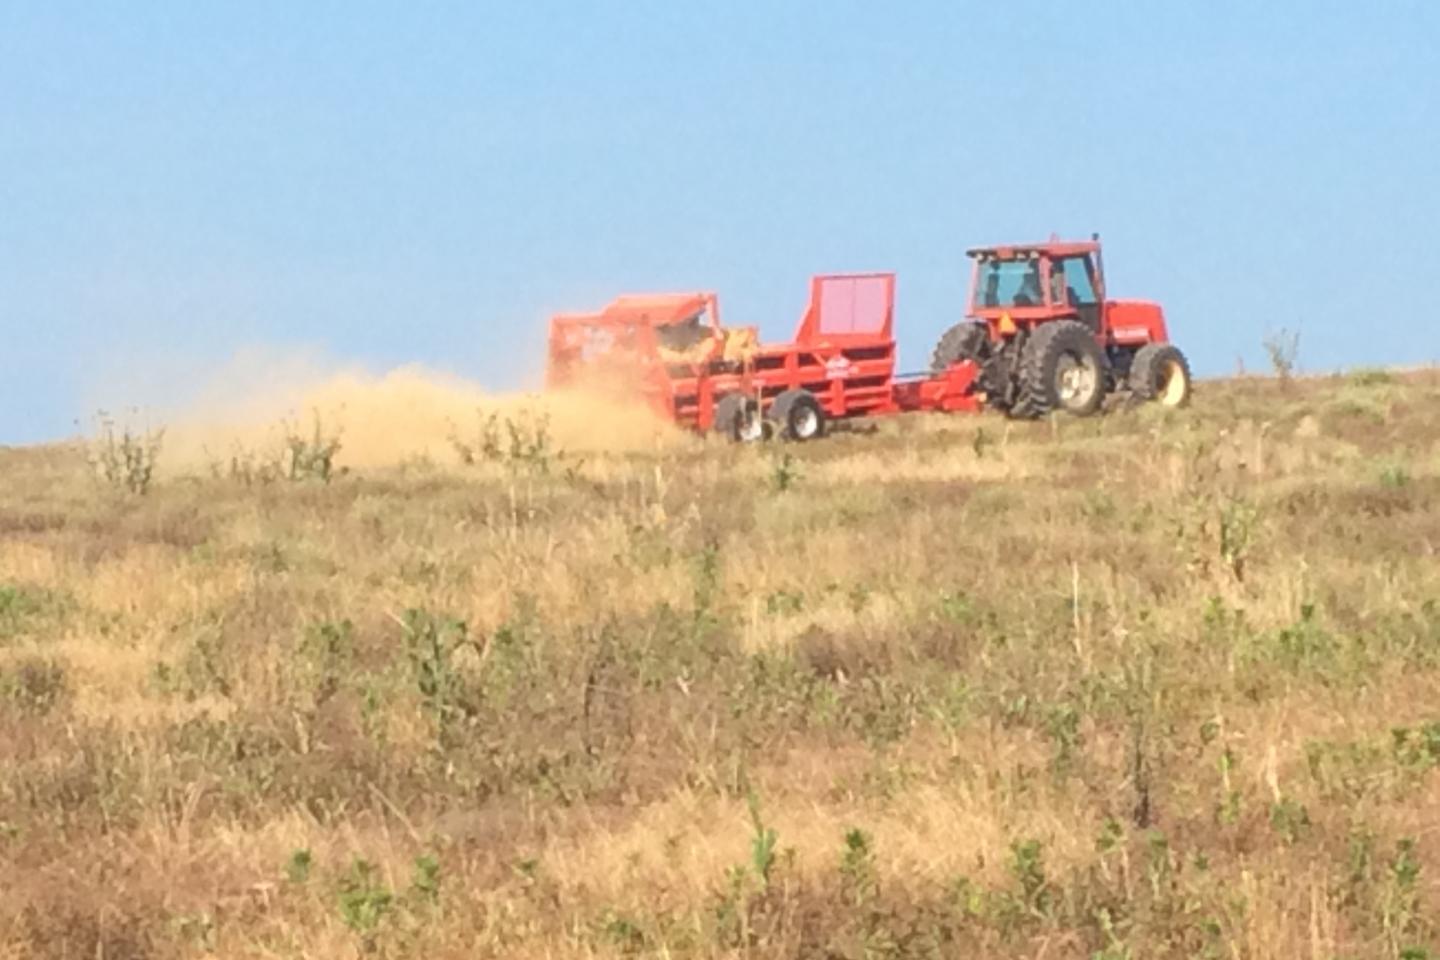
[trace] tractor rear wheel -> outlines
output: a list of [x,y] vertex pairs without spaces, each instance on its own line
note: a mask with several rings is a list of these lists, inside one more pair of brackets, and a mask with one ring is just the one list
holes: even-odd
[[1055,409],[1078,416],[1089,416],[1098,410],[1104,398],[1106,377],[1104,357],[1090,329],[1078,322],[1067,319],[1040,324],[1030,335],[1020,358],[1018,397],[1009,414],[1017,418],[1039,418]]
[[1128,384],[1134,400],[1143,402],[1153,400],[1163,406],[1180,407],[1188,403],[1191,391],[1191,373],[1188,362],[1181,351],[1172,344],[1151,343],[1137,350],[1131,362]]
[[826,424],[825,414],[818,400],[807,390],[797,388],[786,391],[776,398],[769,410],[768,416],[785,439],[801,442],[819,438],[823,435]]
[[989,345],[989,333],[985,323],[966,321],[951,326],[941,337],[932,352],[931,373],[941,373],[956,363],[966,360],[974,360],[977,364],[982,361]]

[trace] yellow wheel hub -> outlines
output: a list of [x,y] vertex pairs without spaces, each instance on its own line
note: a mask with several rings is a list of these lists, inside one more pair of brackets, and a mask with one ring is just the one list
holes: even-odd
[[1180,363],[1172,360],[1165,364],[1161,372],[1161,381],[1157,392],[1159,401],[1163,406],[1176,406],[1183,402],[1188,392],[1188,384],[1186,374]]

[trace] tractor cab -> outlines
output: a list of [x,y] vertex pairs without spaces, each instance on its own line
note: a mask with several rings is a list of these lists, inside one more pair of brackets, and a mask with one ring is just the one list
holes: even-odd
[[1002,336],[1014,333],[1018,328],[1058,319],[1076,319],[1098,336],[1104,332],[1104,283],[1098,242],[1052,243],[1033,245],[979,248],[966,251],[973,261],[969,315],[985,322]]

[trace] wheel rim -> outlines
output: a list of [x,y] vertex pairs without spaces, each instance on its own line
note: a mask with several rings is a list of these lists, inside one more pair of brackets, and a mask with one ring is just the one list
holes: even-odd
[[817,412],[808,406],[804,406],[792,413],[792,431],[794,436],[803,440],[813,438],[818,431],[819,419]]
[[739,421],[737,433],[739,441],[747,443],[755,442],[763,438],[764,430],[764,422],[758,410],[752,407],[741,412],[739,416]]
[[1184,370],[1177,361],[1171,360],[1164,365],[1160,372],[1160,384],[1157,392],[1162,405],[1169,406],[1177,406],[1184,398],[1187,385]]
[[1065,354],[1060,357],[1056,372],[1057,392],[1061,403],[1068,407],[1084,406],[1092,396],[1098,382],[1098,372],[1093,364],[1086,359],[1070,354]]

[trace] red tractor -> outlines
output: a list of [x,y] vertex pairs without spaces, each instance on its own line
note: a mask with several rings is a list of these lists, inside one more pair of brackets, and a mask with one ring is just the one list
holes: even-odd
[[979,369],[976,386],[988,406],[1017,418],[1035,418],[1056,410],[1083,416],[1097,412],[1107,393],[1126,389],[1136,401],[1154,400],[1168,406],[1181,406],[1190,398],[1191,372],[1183,353],[1170,342],[1162,309],[1154,302],[1107,299],[1099,237],[1083,242],[1052,241],[1037,244],[979,248],[966,251],[974,262],[967,319],[946,331],[933,352],[931,368],[937,374],[967,360]]
[[720,323],[718,297],[706,292],[622,296],[597,313],[562,314],[551,318],[546,388],[599,390],[642,401],[664,418],[699,432],[718,431],[744,443],[774,435],[801,441],[819,438],[830,422],[915,411],[974,412],[989,406],[1014,417],[1040,417],[1054,410],[1088,416],[1099,409],[1107,393],[1124,389],[1136,398],[1178,407],[1190,397],[1190,370],[1182,353],[1170,344],[1161,307],[1149,302],[1107,300],[1098,237],[1088,242],[1061,242],[971,250],[974,262],[968,319],[947,331],[936,346],[929,374],[899,375],[894,330],[895,276],[888,273],[823,275],[812,278],[810,301],[790,341],[762,345],[755,326],[728,327]]

